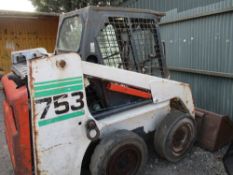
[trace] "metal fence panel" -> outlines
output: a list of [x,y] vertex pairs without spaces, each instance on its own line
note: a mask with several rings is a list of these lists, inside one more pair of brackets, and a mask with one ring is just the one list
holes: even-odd
[[196,106],[219,113],[230,115],[233,120],[233,37],[233,0],[150,0],[133,0],[125,2],[124,6],[139,8],[145,8],[167,12],[167,16],[162,19],[161,24],[161,35],[166,44],[167,59],[168,65],[171,69],[171,78],[177,80],[187,82],[191,84]]

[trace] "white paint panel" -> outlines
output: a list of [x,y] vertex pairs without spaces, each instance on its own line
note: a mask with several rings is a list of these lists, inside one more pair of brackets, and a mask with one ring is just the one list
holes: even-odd
[[[157,128],[161,120],[170,112],[170,99],[176,97],[181,99],[187,107],[191,113],[194,108],[192,99],[192,95],[188,84],[186,84],[142,74],[92,63],[83,62],[78,54],[65,54],[46,58],[41,58],[28,60],[28,68],[29,82],[28,82],[31,98],[32,110],[32,126],[33,138],[34,158],[36,174],[49,175],[67,175],[80,174],[82,160],[87,148],[91,141],[87,139],[85,125],[86,121],[93,118],[89,112],[86,103],[84,82],[83,78],[83,74],[96,77],[107,80],[146,89],[151,90],[154,102],[150,104],[139,107],[115,114],[98,121],[96,123],[101,133],[101,137],[120,129],[124,129],[131,130],[142,127],[145,133],[151,132]],[[84,104],[83,108],[77,110],[85,112],[82,115],[76,114],[72,117],[68,117],[74,112],[72,106],[80,106],[80,95],[77,103],[77,96],[72,96],[73,92],[82,92],[84,96],[82,100]],[[43,102],[39,103],[37,101],[45,98],[51,99],[51,103],[43,119],[42,115],[45,109],[48,104]],[[60,89],[67,90],[67,92],[64,92],[62,98],[55,99],[56,96],[61,94]],[[65,101],[69,105],[67,112],[65,105],[60,103]],[[61,112],[65,110],[65,114],[57,114],[57,110]],[[56,107],[56,103],[61,104]],[[79,89],[71,89],[74,87]],[[67,117],[64,120],[64,115]]]
[[[80,173],[82,160],[87,147],[91,141],[86,138],[85,128],[84,124],[90,115],[86,105],[85,90],[83,83],[83,77],[80,57],[76,54],[65,54],[63,55],[29,60],[28,64],[29,70],[29,87],[31,96],[32,112],[32,126],[33,136],[34,158],[37,174],[50,175],[60,175],[78,174]],[[81,96],[72,96],[73,93],[81,93],[84,95],[82,101],[85,105],[80,109],[74,109],[74,107],[81,107],[81,102],[77,102],[76,100],[80,100]],[[50,99],[50,105],[46,102],[37,102],[44,99]],[[41,117],[46,108],[46,106],[49,107],[45,116]],[[59,96],[64,95],[60,98],[55,100],[55,97]],[[68,105],[68,109],[64,104],[64,101]],[[80,89],[72,89],[79,87],[80,85]],[[61,105],[56,106],[56,102]]]
[[194,107],[191,90],[189,84],[179,82],[161,78],[134,72],[116,68],[106,66],[92,63],[84,62],[82,62],[83,73],[90,76],[99,77],[108,80],[125,84],[130,85],[136,87],[143,88],[151,91],[154,102],[155,103],[160,103],[166,101],[168,101],[173,98],[178,98],[182,100],[182,101],[186,106],[192,116],[194,116]]

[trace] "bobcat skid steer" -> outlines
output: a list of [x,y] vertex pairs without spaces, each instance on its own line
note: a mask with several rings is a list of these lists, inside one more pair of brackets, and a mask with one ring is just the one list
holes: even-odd
[[196,136],[196,129],[194,119],[194,106],[191,91],[188,84],[169,80],[163,46],[161,42],[158,23],[163,13],[146,10],[103,7],[88,7],[61,15],[55,53],[50,55],[42,48],[18,51],[12,53],[12,73],[5,75],[2,79],[5,97],[3,104],[6,133],[6,137],[15,175],[77,175],[81,174],[104,175],[132,175],[143,174],[143,169],[147,161],[147,148],[143,136],[154,134],[153,141],[156,152],[162,157],[170,161],[175,162],[183,158],[192,146]]

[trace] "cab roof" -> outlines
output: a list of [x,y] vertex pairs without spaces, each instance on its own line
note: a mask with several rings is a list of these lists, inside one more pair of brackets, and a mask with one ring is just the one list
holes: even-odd
[[76,12],[83,12],[94,11],[98,12],[96,11],[109,12],[123,12],[138,13],[142,13],[154,15],[160,18],[166,15],[165,14],[164,12],[155,11],[147,9],[128,8],[122,7],[112,7],[108,6],[104,7],[100,6],[102,7],[94,6],[88,6],[84,8],[83,8],[73,11],[66,13],[67,15],[72,14],[74,14]]

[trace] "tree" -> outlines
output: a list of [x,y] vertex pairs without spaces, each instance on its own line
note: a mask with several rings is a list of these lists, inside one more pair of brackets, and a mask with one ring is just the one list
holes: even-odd
[[[84,7],[90,5],[97,5],[100,3],[104,4],[108,4],[111,0],[36,0],[31,0],[34,6],[36,7],[37,11],[46,12],[65,12],[70,11]],[[116,2],[120,2],[122,0],[113,0],[111,1],[114,1],[114,4],[116,4]]]

